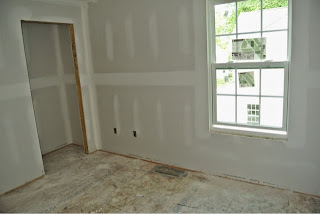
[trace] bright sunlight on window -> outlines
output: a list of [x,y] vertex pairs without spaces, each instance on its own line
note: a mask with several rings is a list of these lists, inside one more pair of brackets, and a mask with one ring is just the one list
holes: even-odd
[[212,90],[211,96],[212,104],[211,108],[212,116],[211,120],[213,125],[254,128],[254,130],[265,129],[263,130],[287,131],[287,99],[288,77],[288,66],[289,10],[288,0],[229,0],[225,1],[219,0],[208,0],[208,39],[211,67],[210,73]]

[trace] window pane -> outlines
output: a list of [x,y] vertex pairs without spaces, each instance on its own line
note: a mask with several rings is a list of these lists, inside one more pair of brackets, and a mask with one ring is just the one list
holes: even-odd
[[288,27],[288,0],[280,0],[276,1],[272,0],[263,0],[263,31],[272,30],[287,29]]
[[259,69],[237,69],[237,94],[244,95],[259,95],[260,74],[260,73]]
[[245,62],[256,61],[264,60],[266,55],[266,38],[261,38],[261,33],[256,33],[258,34],[240,34],[237,39],[233,40],[232,43],[232,60],[237,61]]
[[278,69],[262,69],[261,72],[261,93],[262,95],[273,96],[283,96],[284,94],[284,69],[282,68]]
[[234,3],[229,3],[231,4],[226,4],[216,5],[215,8],[215,29],[216,35],[225,34],[236,33],[235,29],[236,23],[236,4]]
[[287,60],[287,31],[279,31],[281,32],[277,32],[263,33],[263,37],[266,37],[266,59],[269,60],[278,61]]
[[242,97],[237,97],[237,122],[240,124],[255,125],[259,125],[260,110],[259,103],[259,98],[257,97],[248,97],[240,96]]
[[234,123],[235,121],[235,96],[217,96],[217,121],[220,122]]
[[260,0],[252,0],[248,1],[244,1],[238,2],[238,33],[248,32],[261,31],[261,4]]
[[222,70],[216,70],[216,80],[217,90],[217,94],[235,94],[235,71],[233,70],[224,69]]
[[235,36],[220,36],[216,37],[216,62],[219,63],[227,62],[232,61],[232,39],[234,39],[237,37]]
[[283,98],[270,98],[262,97],[261,100],[261,125],[266,126],[282,128],[283,116]]

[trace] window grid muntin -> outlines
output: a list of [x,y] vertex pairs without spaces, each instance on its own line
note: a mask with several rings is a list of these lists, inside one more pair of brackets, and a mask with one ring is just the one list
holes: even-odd
[[267,30],[263,31],[263,30],[258,31],[254,31],[246,32],[238,33],[222,34],[218,34],[214,35],[217,37],[228,36],[236,36],[237,34],[240,35],[253,34],[262,33],[260,32],[265,33],[280,32],[284,31],[288,31],[288,29],[278,29],[274,30]]

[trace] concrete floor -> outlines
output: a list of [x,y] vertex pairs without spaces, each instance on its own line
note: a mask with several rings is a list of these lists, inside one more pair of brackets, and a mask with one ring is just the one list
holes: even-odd
[[46,173],[44,177],[14,191],[0,197],[0,212],[105,212],[320,212],[320,198],[308,196],[288,191],[271,188],[199,173],[189,172],[187,177],[174,177],[156,173],[152,171],[155,164],[102,152],[96,152],[88,156],[83,153],[82,149],[74,146],[68,146],[57,151],[44,156],[44,162]]

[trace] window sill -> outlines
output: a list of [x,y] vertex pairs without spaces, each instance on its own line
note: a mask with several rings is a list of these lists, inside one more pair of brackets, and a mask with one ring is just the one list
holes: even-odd
[[282,140],[286,141],[287,139],[287,133],[286,131],[282,131],[266,129],[262,129],[246,127],[241,127],[225,125],[212,125],[210,132],[213,134],[223,134],[236,135],[243,136],[260,138],[276,140]]

